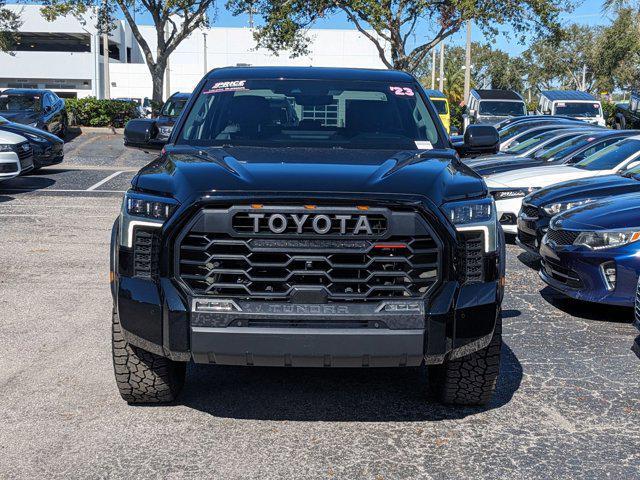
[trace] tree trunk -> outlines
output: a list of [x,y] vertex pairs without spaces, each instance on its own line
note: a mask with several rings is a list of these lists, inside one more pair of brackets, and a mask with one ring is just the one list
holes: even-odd
[[152,79],[152,99],[154,103],[154,108],[160,108],[163,102],[164,91],[164,82],[165,66],[156,64],[157,65],[151,66],[150,64],[149,68]]

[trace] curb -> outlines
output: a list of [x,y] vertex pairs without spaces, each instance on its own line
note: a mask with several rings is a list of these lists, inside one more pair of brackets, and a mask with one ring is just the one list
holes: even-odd
[[124,134],[124,128],[102,127],[98,127],[76,126],[69,126],[67,131],[71,132],[84,134],[85,133],[95,133],[118,134]]

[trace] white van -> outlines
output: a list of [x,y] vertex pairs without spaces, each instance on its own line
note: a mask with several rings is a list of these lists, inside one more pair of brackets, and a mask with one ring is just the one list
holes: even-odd
[[29,142],[23,137],[14,133],[0,130],[0,181],[13,178],[34,168],[33,159],[33,152]]
[[539,101],[538,114],[566,116],[582,119],[586,122],[602,126],[606,126],[601,103],[592,95],[587,92],[572,90],[550,90],[541,92]]

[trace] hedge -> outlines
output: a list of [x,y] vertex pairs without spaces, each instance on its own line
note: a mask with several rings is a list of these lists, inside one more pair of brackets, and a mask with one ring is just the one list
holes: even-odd
[[70,125],[81,126],[102,127],[109,126],[118,128],[124,126],[130,119],[139,117],[135,104],[128,102],[115,100],[97,99],[93,97],[88,97],[79,99],[65,99],[65,103]]

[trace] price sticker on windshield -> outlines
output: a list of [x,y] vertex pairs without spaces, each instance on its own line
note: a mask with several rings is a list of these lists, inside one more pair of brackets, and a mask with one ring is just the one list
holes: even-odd
[[246,85],[246,80],[236,80],[234,81],[225,81],[217,82],[210,86],[209,90],[202,92],[205,94],[212,94],[224,92],[230,92],[237,91],[246,90],[245,83]]
[[390,88],[391,92],[398,96],[407,96],[412,97],[414,96],[414,92],[412,88],[408,87],[392,86],[388,87]]

